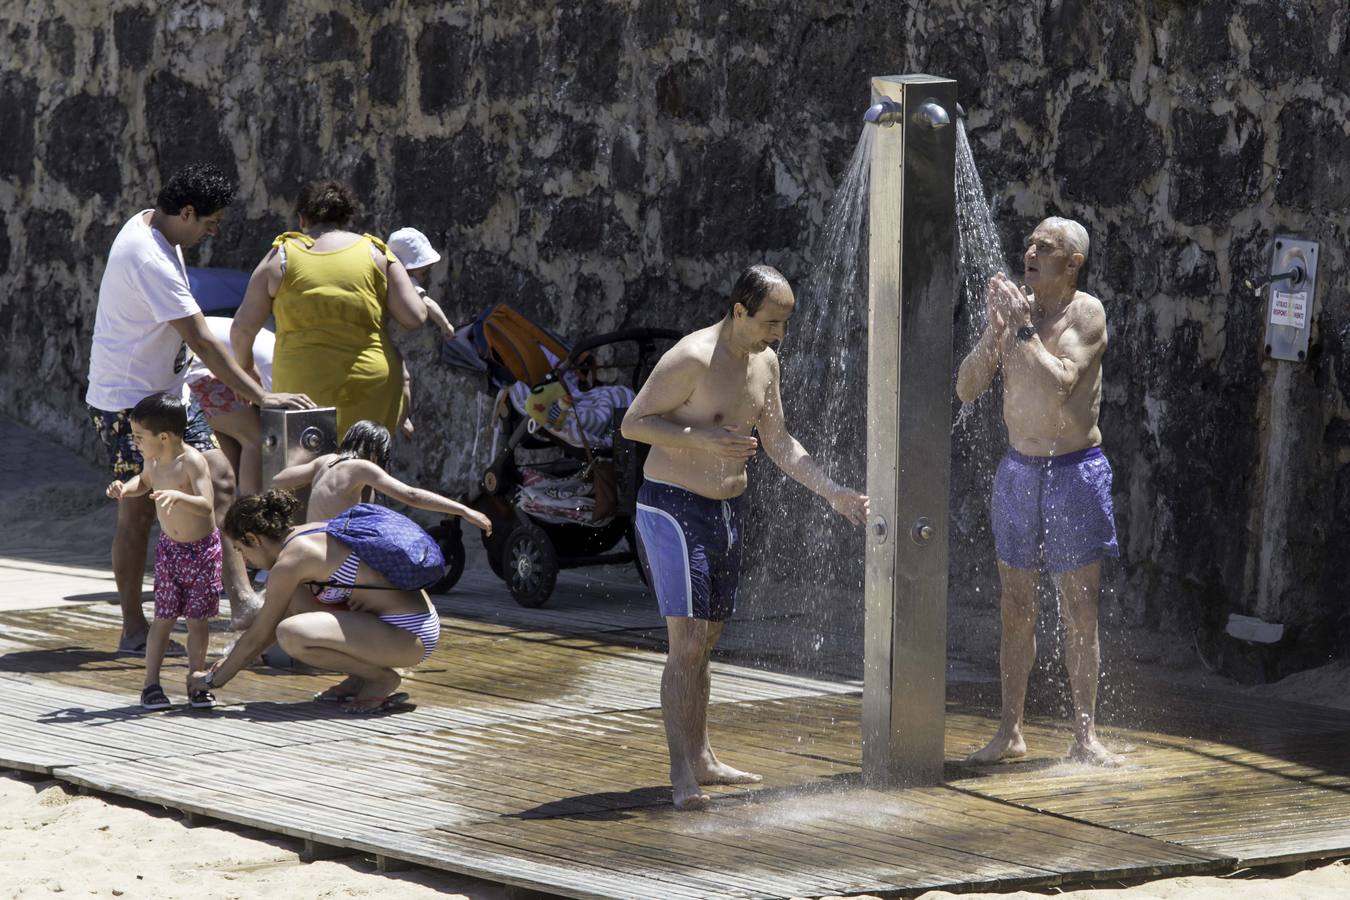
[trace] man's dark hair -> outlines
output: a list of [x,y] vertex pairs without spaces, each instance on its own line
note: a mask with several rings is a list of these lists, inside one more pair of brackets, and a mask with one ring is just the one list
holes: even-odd
[[191,206],[199,217],[208,216],[232,204],[236,193],[236,185],[216,166],[203,163],[194,163],[181,168],[164,184],[157,197],[157,207],[167,213],[175,216],[186,206]]
[[308,224],[330,224],[342,227],[348,225],[357,214],[359,206],[353,191],[349,186],[339,181],[329,179],[309,182],[302,189],[296,203],[296,212],[304,217]]
[[174,434],[181,438],[185,434],[187,423],[186,408],[182,401],[176,396],[165,393],[157,393],[146,397],[136,404],[131,413],[130,419],[155,434],[167,432]]
[[741,273],[732,289],[729,302],[729,311],[733,313],[736,303],[744,305],[749,316],[756,315],[768,294],[775,286],[788,284],[786,278],[776,269],[767,265],[755,265],[747,268]]

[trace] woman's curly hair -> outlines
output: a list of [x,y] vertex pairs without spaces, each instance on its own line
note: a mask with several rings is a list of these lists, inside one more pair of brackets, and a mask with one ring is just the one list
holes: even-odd
[[229,538],[237,540],[249,533],[279,539],[291,529],[291,515],[300,507],[300,502],[294,494],[286,490],[272,489],[262,493],[240,497],[230,506],[225,516],[222,529]]

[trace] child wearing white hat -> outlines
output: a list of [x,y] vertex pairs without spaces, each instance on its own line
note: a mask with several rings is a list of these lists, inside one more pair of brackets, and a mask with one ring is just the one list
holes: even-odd
[[[425,303],[428,317],[440,330],[447,341],[455,336],[455,330],[438,303],[426,293],[425,282],[430,267],[440,260],[441,256],[431,246],[429,239],[419,229],[404,227],[393,232],[386,243],[387,247],[403,265],[419,295]],[[411,418],[411,378],[405,361],[403,368],[403,400],[404,416],[399,429],[410,438],[415,430]]]
[[426,293],[425,282],[430,267],[440,260],[441,256],[432,247],[428,238],[419,229],[404,227],[393,232],[388,238],[387,247],[404,266],[415,288],[426,304],[428,318],[440,329],[447,340],[454,337],[455,330],[438,303]]

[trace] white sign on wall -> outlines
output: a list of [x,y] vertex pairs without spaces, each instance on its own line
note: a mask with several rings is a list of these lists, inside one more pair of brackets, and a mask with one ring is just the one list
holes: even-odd
[[1301,330],[1305,328],[1307,323],[1307,292],[1289,292],[1273,291],[1269,324],[1290,326]]

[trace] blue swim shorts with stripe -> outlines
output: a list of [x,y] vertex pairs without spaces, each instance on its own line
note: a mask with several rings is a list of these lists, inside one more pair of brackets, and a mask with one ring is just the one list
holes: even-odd
[[716,621],[728,619],[733,612],[741,562],[741,497],[724,500],[710,499],[673,484],[647,478],[638,491],[636,525],[639,538],[639,553],[663,616],[686,617]]

